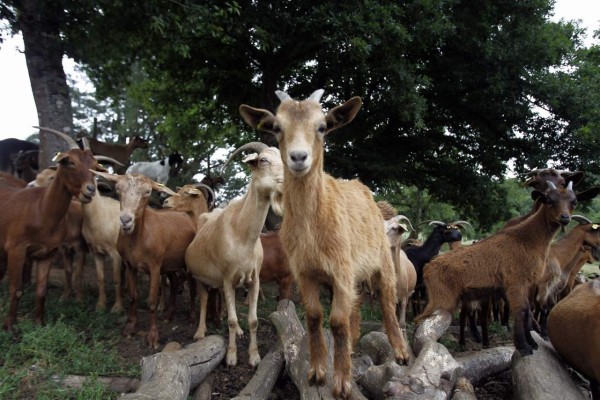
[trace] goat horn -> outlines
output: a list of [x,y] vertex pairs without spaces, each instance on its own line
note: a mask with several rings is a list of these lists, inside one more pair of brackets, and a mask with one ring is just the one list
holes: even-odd
[[581,224],[592,224],[592,221],[585,217],[581,215],[573,215],[572,214],[571,219],[576,221]]
[[54,134],[66,141],[71,149],[79,149],[79,147],[74,139],[68,135],[62,132],[49,128],[45,127],[33,126],[35,128],[40,130],[44,130],[46,131]]
[[434,220],[435,221],[431,221],[430,220],[429,225],[436,225],[443,226],[447,225],[443,222]]
[[538,172],[545,170],[543,169],[538,169],[540,168],[525,172],[521,173],[518,175],[525,176],[534,175],[540,173]]
[[210,196],[212,196],[212,199],[207,199],[208,201],[208,207],[210,210],[212,206],[215,198],[215,194],[212,188],[209,186],[205,184],[201,183],[196,183],[195,182],[194,187],[199,189],[202,188],[206,188],[209,193]]
[[314,91],[309,98],[306,99],[308,100],[315,101],[319,103],[324,92],[324,90],[323,89],[319,89],[315,91]]
[[573,181],[569,181],[567,188],[567,190],[572,191],[573,191]]
[[279,98],[280,102],[282,102],[286,100],[293,100],[287,93],[279,90],[275,91],[276,96]]
[[450,225],[456,225],[460,227],[463,227],[463,225],[467,225],[468,226],[472,229],[473,229],[472,225],[466,221],[460,220],[450,223],[452,224]]
[[546,181],[548,188],[552,190],[556,190],[557,188],[555,184],[551,181]]
[[238,154],[243,151],[249,150],[253,150],[257,152],[257,153],[261,153],[264,149],[268,147],[267,145],[261,142],[250,142],[241,146],[234,151],[226,161],[221,168],[219,175],[222,175],[227,164]]
[[110,157],[101,155],[94,155],[94,158],[98,161],[104,161],[112,163],[119,166],[125,166],[122,163]]
[[397,221],[399,221],[404,220],[408,222],[408,224],[413,231],[415,230],[410,221],[409,218],[403,215],[398,215],[395,217]]

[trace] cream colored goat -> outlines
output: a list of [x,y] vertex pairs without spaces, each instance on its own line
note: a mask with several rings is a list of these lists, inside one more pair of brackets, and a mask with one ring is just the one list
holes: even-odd
[[200,320],[194,338],[198,340],[204,337],[207,329],[206,324],[207,286],[224,290],[228,318],[229,338],[226,360],[227,365],[237,365],[236,335],[240,337],[243,333],[239,326],[235,306],[235,288],[240,285],[249,285],[249,300],[248,323],[250,332],[249,355],[249,364],[255,366],[261,361],[256,339],[257,327],[257,304],[259,289],[259,276],[263,255],[263,251],[259,237],[266,218],[269,205],[273,205],[275,210],[281,209],[276,205],[275,195],[279,191],[283,178],[282,164],[278,149],[258,142],[244,144],[233,152],[228,161],[242,151],[253,150],[257,152],[249,155],[243,160],[251,169],[251,182],[242,198],[231,201],[224,209],[216,209],[209,213],[202,214],[198,222],[196,235],[186,251],[185,260],[188,270],[199,281],[200,304]]
[[352,341],[359,338],[360,299],[357,293],[357,285],[377,275],[385,328],[397,359],[404,362],[409,358],[408,349],[395,316],[396,294],[396,276],[388,241],[382,227],[383,219],[369,189],[357,180],[337,180],[323,172],[325,135],[351,122],[361,107],[362,101],[358,96],[324,114],[320,102],[324,90],[317,90],[305,101],[296,101],[284,92],[276,92],[281,101],[275,116],[267,110],[242,105],[239,112],[249,125],[275,135],[279,143],[282,159],[285,165],[283,199],[285,212],[280,232],[283,247],[289,259],[290,268],[299,288],[306,312],[310,354],[309,383],[324,384],[327,370],[327,349],[322,328],[323,310],[319,297],[321,284],[331,287],[333,294],[330,323],[334,341],[334,369],[332,391],[334,396],[348,398],[351,393],[351,364]]

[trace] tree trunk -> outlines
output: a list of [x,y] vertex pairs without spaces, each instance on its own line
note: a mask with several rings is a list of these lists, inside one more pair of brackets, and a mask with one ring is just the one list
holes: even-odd
[[[38,115],[38,121],[31,121],[31,125],[37,125],[52,128],[72,135],[73,121],[70,93],[62,63],[64,51],[60,36],[64,11],[59,2],[51,2],[35,0],[23,0],[18,8],[18,26],[22,33],[25,47],[26,62],[30,79],[33,95]],[[63,140],[47,132],[40,132],[40,146],[39,163],[41,169],[53,164],[52,159],[57,152],[65,150],[67,147]]]
[[512,375],[514,400],[536,399],[553,400],[551,399],[561,400],[568,399],[579,400],[584,400],[588,396],[584,396],[572,379],[564,365],[559,359],[551,344],[542,340],[536,332],[532,332],[532,335],[538,344],[538,349],[534,351],[532,355],[524,356],[517,352],[515,352],[512,358]]
[[[301,399],[306,399],[333,400],[332,391],[333,351],[333,339],[330,331],[325,329],[325,340],[328,350],[328,366],[325,386],[308,385],[307,375],[309,367],[309,358],[308,337],[296,313],[293,301],[289,300],[281,300],[278,304],[278,309],[270,315],[270,319],[277,331],[280,339],[282,341],[286,372],[292,380],[300,392]],[[351,399],[366,399],[360,391],[356,383],[353,383],[353,387]]]

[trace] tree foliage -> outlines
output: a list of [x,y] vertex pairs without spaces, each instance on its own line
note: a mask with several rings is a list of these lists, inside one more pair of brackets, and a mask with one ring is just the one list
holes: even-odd
[[[115,114],[106,129],[127,126],[121,132],[143,129],[151,133],[163,149],[179,149],[190,161],[191,169],[218,168],[215,151],[256,139],[274,145],[274,138],[257,133],[243,124],[237,109],[243,103],[273,110],[277,105],[275,89],[287,90],[292,97],[302,99],[319,87],[326,90],[323,100],[326,110],[356,95],[362,96],[364,106],[353,123],[329,136],[326,149],[326,169],[336,177],[359,178],[381,195],[396,187],[410,187],[440,202],[450,203],[461,217],[488,227],[511,216],[510,191],[502,182],[510,164],[518,171],[548,164],[600,173],[593,155],[598,145],[598,47],[580,48],[581,31],[575,24],[549,22],[552,0],[467,2],[426,0],[386,1],[234,1],[148,0],[80,2],[76,5],[62,0],[68,15],[75,16],[62,27],[66,53],[82,64],[96,87],[98,97],[122,112]],[[123,112],[125,105],[132,105],[130,115]]]

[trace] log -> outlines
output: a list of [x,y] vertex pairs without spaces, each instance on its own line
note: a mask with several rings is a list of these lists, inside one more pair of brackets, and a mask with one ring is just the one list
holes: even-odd
[[450,326],[452,319],[451,313],[441,310],[435,310],[432,315],[421,322],[416,328],[414,336],[413,350],[417,356],[426,344],[426,343],[431,341],[436,342]]
[[185,400],[192,389],[199,385],[223,359],[226,352],[226,341],[222,336],[212,335],[186,346],[183,350],[158,353],[148,357],[144,357],[141,362],[142,368],[141,384],[136,392],[122,396],[122,399],[142,400],[151,399],[178,399]]
[[[140,380],[136,378],[116,377],[104,377],[100,376],[93,379],[98,382],[102,383],[112,391],[120,393],[126,393],[135,391],[140,386]],[[86,383],[92,379],[88,376],[74,375],[69,375],[65,376],[59,375],[52,375],[51,380],[61,385],[62,386],[77,389],[81,389]]]
[[213,391],[214,380],[214,376],[215,375],[211,374],[200,383],[194,391],[192,398],[192,400],[211,400]]
[[[328,350],[328,371],[325,385],[321,386],[311,385],[308,384],[307,375],[309,367],[309,357],[308,338],[304,328],[297,315],[293,301],[289,300],[281,300],[278,304],[277,310],[270,315],[270,319],[277,331],[283,347],[283,351],[285,362],[285,368],[286,372],[299,390],[301,399],[306,400],[320,399],[321,400],[333,400],[332,392],[333,350],[333,339],[330,331],[325,329],[325,340]],[[350,399],[366,399],[361,393],[357,384],[353,381],[353,388]]]
[[560,360],[551,344],[543,340],[536,332],[532,331],[532,335],[534,339],[538,344],[538,349],[533,351],[533,355],[523,356],[518,352],[514,352],[512,359],[512,377],[514,400],[520,400],[531,399],[558,400],[571,399],[576,400],[580,399],[583,400],[587,399],[574,382],[565,366]]
[[273,390],[278,378],[283,370],[285,362],[283,354],[281,342],[278,342],[270,352],[263,358],[259,364],[256,372],[250,381],[238,395],[232,400],[266,399]]

